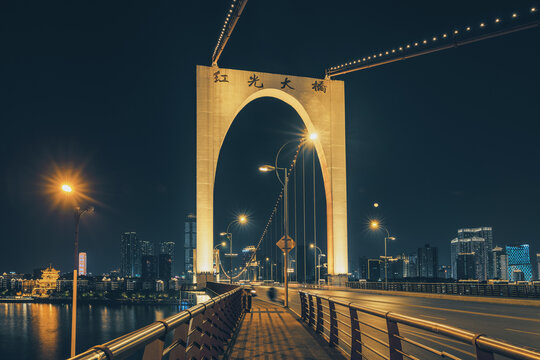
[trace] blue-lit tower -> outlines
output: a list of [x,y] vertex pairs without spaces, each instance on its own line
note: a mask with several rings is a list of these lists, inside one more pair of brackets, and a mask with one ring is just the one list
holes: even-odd
[[532,281],[533,276],[529,250],[529,244],[521,244],[523,245],[506,246],[506,252],[508,259],[508,280],[514,280],[514,273],[523,273],[524,281]]

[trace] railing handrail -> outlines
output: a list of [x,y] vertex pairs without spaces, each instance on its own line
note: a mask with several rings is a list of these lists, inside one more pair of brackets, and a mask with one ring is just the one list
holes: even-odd
[[[380,310],[373,308],[331,297],[303,291],[299,291],[302,306],[306,306],[310,305],[309,301],[305,300],[311,297],[327,301],[331,304],[336,304],[347,308],[354,311],[355,310],[381,318],[385,319],[389,322],[405,325],[433,333],[440,334],[467,344],[471,344],[481,350],[515,359],[532,360],[540,360],[540,353],[526,348],[518,346],[481,334],[477,334],[467,330],[435,322],[425,320],[393,312]],[[310,310],[302,308],[302,315],[307,317],[315,315],[310,314]]]
[[237,288],[197,305],[165,319],[154,322],[144,327],[119,337],[101,345],[95,346],[80,354],[68,360],[86,360],[121,359],[130,355],[156,340],[164,338],[167,334],[181,325],[187,323],[196,316],[211,308],[220,301],[229,297],[242,290],[242,286]]

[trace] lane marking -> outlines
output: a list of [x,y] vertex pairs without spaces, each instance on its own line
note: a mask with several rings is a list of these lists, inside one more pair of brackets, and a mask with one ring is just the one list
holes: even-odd
[[[537,322],[540,322],[540,319],[534,319],[522,317],[507,315],[484,313],[472,311],[452,309],[434,307],[430,306],[417,305],[409,304],[403,304],[392,302],[371,300],[371,302],[375,302],[395,304],[405,306],[421,308],[442,311],[470,314],[491,317],[510,319],[517,320]],[[359,300],[354,298],[343,296],[329,296],[336,298],[343,298],[349,300]],[[386,310],[379,307],[380,310],[386,311]]]
[[427,315],[420,315],[418,316],[432,318],[442,320],[446,320],[446,318],[439,317]]
[[508,328],[507,328],[503,330],[510,331],[523,333],[530,334],[540,336],[540,333],[526,331],[514,329]]
[[417,331],[409,329],[403,329],[402,331],[418,335],[421,335],[431,337],[438,339],[452,342],[461,345],[467,345],[467,343],[457,340],[447,337],[440,335],[436,335],[425,330],[422,332]]
[[473,357],[476,357],[476,355],[468,351],[458,348],[454,346],[437,341],[424,336],[422,335],[416,334],[412,336],[416,336],[428,341],[435,343],[462,353],[469,355]]

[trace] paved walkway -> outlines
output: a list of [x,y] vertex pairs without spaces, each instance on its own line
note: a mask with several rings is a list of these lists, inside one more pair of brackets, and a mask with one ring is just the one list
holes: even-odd
[[332,359],[331,350],[318,342],[310,332],[289,312],[279,306],[254,299],[251,313],[246,314],[240,329],[230,357],[232,359]]

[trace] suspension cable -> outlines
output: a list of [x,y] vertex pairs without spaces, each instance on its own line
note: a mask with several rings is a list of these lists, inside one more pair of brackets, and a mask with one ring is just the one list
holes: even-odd
[[497,37],[515,32],[534,28],[540,26],[539,9],[534,6],[522,12],[514,12],[510,15],[505,17],[497,17],[488,22],[480,22],[475,26],[454,27],[451,31],[441,33],[428,38],[403,44],[387,50],[379,51],[370,54],[364,57],[349,61],[326,69],[326,78],[345,74],[407,59],[464,45],[477,42],[483,40]]
[[240,17],[248,0],[232,0],[231,4],[228,8],[225,20],[212,56],[212,65],[217,67],[217,63]]

